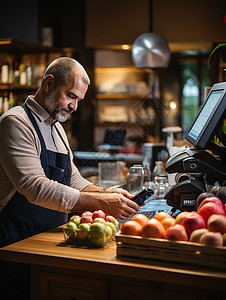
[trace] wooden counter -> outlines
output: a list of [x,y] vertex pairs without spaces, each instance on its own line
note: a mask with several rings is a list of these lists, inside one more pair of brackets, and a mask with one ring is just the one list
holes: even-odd
[[120,258],[116,256],[116,243],[113,241],[104,248],[96,249],[77,248],[65,244],[62,229],[61,227],[32,237],[0,249],[0,259],[31,264],[32,274],[32,295],[31,299],[52,299],[56,300],[73,299],[139,299],[161,299],[166,296],[169,299],[196,299],[225,299],[226,289],[226,271],[208,268],[168,263],[163,262],[129,258]]

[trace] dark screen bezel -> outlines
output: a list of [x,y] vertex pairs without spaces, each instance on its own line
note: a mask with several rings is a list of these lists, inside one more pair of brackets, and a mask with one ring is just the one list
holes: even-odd
[[[222,122],[225,112],[226,96],[225,91],[226,93],[226,88],[225,90],[226,84],[223,87],[222,84],[217,84],[215,85],[214,85],[200,109],[195,119],[185,137],[191,144],[195,146],[203,149],[207,148],[208,144],[213,138],[219,129],[220,123]],[[210,98],[211,94],[216,91],[222,91],[222,94],[218,100],[218,104],[217,104],[207,120],[206,123],[200,132],[197,138],[197,139],[192,138],[189,134],[196,123],[202,112],[205,105],[208,105],[208,101]]]

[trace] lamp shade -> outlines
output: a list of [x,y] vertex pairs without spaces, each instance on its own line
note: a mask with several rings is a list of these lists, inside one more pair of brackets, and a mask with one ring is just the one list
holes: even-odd
[[143,68],[165,68],[168,66],[170,58],[170,52],[167,41],[160,35],[155,33],[144,33],[137,38],[133,44],[132,51],[132,56],[135,66],[140,69]]

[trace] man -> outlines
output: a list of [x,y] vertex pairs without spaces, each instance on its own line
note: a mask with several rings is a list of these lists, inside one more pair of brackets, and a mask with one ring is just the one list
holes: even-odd
[[69,146],[67,138],[62,126],[59,122],[64,122],[73,111],[77,110],[78,103],[84,99],[90,80],[84,68],[74,59],[66,57],[62,57],[53,61],[46,70],[40,87],[34,96],[29,96],[23,105],[12,108],[0,118],[0,134],[1,138],[0,157],[0,245],[3,246],[30,236],[37,233],[56,227],[67,222],[67,213],[75,211],[94,210],[99,209],[118,218],[125,218],[139,210],[138,205],[129,199],[133,196],[123,189],[112,190],[108,189],[104,190],[100,187],[94,185],[82,177],[73,163],[73,156]]
[[[90,80],[84,68],[75,60],[67,57],[62,57],[53,61],[46,70],[40,87],[34,96],[29,96],[23,105],[15,107],[3,114],[0,120],[0,134],[1,138],[0,157],[0,246],[4,246],[68,222],[68,212],[101,209],[107,213],[123,219],[140,209],[131,199],[132,195],[121,189],[112,190],[99,187],[92,184],[82,177],[73,163],[73,156],[65,133],[60,123],[65,121],[72,112],[76,110],[79,102],[84,99]],[[28,265],[0,261],[0,267],[3,277],[0,283],[0,291],[2,299],[29,299],[30,295],[29,288],[30,273]]]

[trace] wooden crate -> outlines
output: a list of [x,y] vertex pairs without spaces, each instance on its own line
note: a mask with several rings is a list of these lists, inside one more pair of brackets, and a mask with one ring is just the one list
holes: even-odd
[[209,247],[199,244],[187,242],[175,241],[170,241],[162,239],[157,239],[145,238],[133,236],[123,235],[119,232],[116,234],[117,252],[117,256],[126,256],[150,259],[153,260],[158,260],[189,264],[224,269],[226,270],[226,247]]

